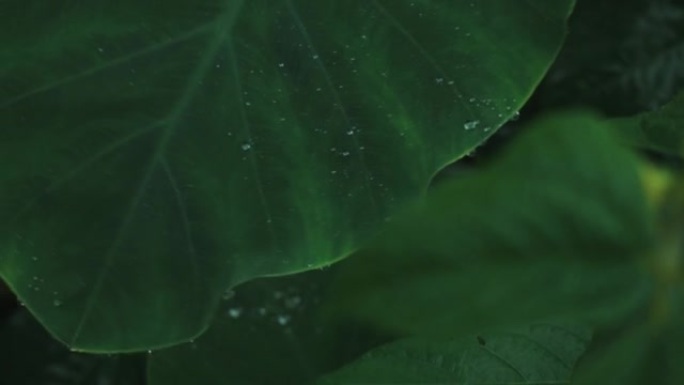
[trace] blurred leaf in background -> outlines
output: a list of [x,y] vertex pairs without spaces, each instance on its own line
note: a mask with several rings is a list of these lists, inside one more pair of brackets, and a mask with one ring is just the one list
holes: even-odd
[[540,118],[489,165],[476,174],[445,182],[428,195],[422,204],[393,220],[373,243],[339,264],[342,270],[333,289],[332,313],[345,311],[394,331],[446,338],[488,329],[529,323],[548,318],[577,319],[601,326],[618,322],[644,303],[654,284],[643,262],[654,244],[653,214],[647,208],[643,184],[637,172],[639,161],[620,141],[610,125],[593,115],[577,111]]

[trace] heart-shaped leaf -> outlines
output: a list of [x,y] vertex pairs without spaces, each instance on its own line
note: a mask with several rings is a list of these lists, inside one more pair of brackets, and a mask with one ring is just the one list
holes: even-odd
[[352,252],[399,206],[420,194],[436,170],[481,143],[522,106],[555,56],[565,34],[565,21],[572,7],[573,0],[515,2],[308,0],[264,1],[165,1],[162,5],[139,1],[93,2],[52,1],[44,7],[16,0],[1,5],[0,99],[0,274],[53,335],[76,349],[101,352],[142,350],[167,346],[194,338],[208,326],[224,289],[258,276],[291,273],[330,263]]

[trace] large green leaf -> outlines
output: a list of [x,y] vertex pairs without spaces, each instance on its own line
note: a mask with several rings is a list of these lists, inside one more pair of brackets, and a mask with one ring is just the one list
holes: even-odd
[[162,5],[139,1],[93,2],[52,1],[45,6],[14,0],[1,4],[0,85],[0,274],[44,325],[61,341],[85,351],[129,351],[167,346],[196,337],[208,324],[225,288],[258,276],[290,273],[329,263],[352,252],[395,208],[420,194],[437,168],[460,157],[489,136],[523,104],[545,72],[561,44],[573,0],[485,1],[323,1],[303,0],[265,1],[167,1]]
[[518,330],[474,337],[465,340],[434,342],[416,339],[407,339],[372,350],[355,362],[334,373],[322,378],[318,383],[322,385],[363,384],[519,384],[568,384],[577,359],[583,354],[589,342],[590,334],[582,328],[547,324],[537,324]]
[[346,311],[398,331],[438,336],[456,336],[482,329],[533,322],[548,317],[573,318],[608,324],[622,317],[644,300],[653,284],[642,262],[653,241],[652,216],[648,213],[634,157],[598,118],[582,113],[568,113],[542,119],[534,124],[489,167],[478,174],[445,183],[430,195],[423,204],[396,219],[371,245],[342,263],[346,267],[333,291],[338,311]]

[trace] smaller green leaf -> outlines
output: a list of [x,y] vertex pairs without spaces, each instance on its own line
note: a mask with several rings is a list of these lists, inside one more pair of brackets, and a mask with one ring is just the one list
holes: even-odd
[[321,379],[318,385],[359,384],[490,384],[558,384],[569,383],[572,371],[578,358],[583,354],[590,340],[590,334],[586,329],[548,324],[537,324],[526,328],[509,332],[474,337],[453,341],[434,342],[418,339],[406,339],[374,349],[355,362]]
[[613,122],[622,132],[628,142],[637,147],[660,152],[664,154],[679,156],[683,155],[684,145],[684,92],[680,92],[675,98],[662,108],[656,111],[643,113],[632,117],[614,119]]
[[343,271],[332,291],[337,307],[332,312],[346,312],[399,332],[445,337],[455,337],[485,329],[525,324],[548,318],[569,318],[606,325],[621,319],[644,300],[652,283],[641,264],[642,258],[652,245],[653,232],[634,155],[621,145],[607,125],[593,116],[581,113],[570,113],[544,119],[533,125],[493,164],[481,173],[447,183],[427,197],[423,205],[394,220],[376,241],[343,263]]

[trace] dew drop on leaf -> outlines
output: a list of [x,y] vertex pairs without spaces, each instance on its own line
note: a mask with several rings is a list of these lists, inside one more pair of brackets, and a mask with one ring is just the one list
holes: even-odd
[[477,120],[472,120],[474,121],[469,121],[464,124],[464,129],[466,130],[470,130],[474,129],[478,126],[480,122]]
[[290,316],[286,315],[278,315],[277,320],[278,324],[284,326],[288,324],[290,320]]
[[242,309],[240,308],[232,308],[228,310],[228,315],[232,318],[236,319],[239,318],[242,313]]

